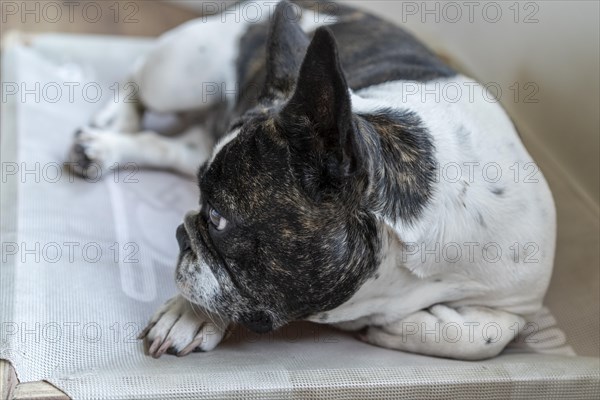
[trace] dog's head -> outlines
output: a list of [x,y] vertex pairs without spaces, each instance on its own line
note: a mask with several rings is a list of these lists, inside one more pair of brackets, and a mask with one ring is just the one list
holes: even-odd
[[310,41],[293,19],[285,18],[280,6],[272,23],[267,50],[267,79],[259,105],[234,122],[228,135],[215,147],[212,159],[201,167],[198,175],[201,196],[199,212],[189,213],[176,233],[181,249],[176,277],[179,289],[189,300],[258,332],[265,332],[291,321],[334,308],[350,298],[374,271],[379,251],[378,224],[366,205],[369,188],[370,170],[366,140],[361,136],[356,117],[352,113],[348,88],[338,57],[335,40],[328,28],[319,28]]

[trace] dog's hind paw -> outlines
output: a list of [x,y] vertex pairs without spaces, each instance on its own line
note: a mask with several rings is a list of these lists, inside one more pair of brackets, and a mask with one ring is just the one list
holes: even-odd
[[122,134],[86,127],[78,130],[75,134],[74,142],[70,149],[68,157],[69,165],[74,173],[83,177],[87,177],[96,178],[105,175],[109,169],[118,168],[122,153],[128,144],[128,138]]
[[209,351],[215,348],[222,340],[227,330],[229,323],[216,316],[211,314],[197,306],[193,305],[181,296],[176,296],[165,303],[155,314],[147,326],[137,338],[145,339],[149,355],[156,359],[165,353],[184,356],[196,351]]

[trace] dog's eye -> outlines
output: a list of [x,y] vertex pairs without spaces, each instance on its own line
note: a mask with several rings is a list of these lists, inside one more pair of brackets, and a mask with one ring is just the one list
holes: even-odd
[[209,217],[210,221],[215,228],[216,230],[221,231],[227,226],[227,220],[220,215],[218,211],[217,211],[211,206],[209,206]]

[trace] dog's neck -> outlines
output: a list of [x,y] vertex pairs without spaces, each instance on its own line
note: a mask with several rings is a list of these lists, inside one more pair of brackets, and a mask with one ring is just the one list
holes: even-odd
[[368,198],[369,208],[390,221],[402,221],[410,223],[416,219],[432,195],[436,166],[432,139],[416,114],[406,111],[399,111],[388,109],[382,109],[377,112],[356,115],[358,129],[364,141],[369,159],[370,181]]

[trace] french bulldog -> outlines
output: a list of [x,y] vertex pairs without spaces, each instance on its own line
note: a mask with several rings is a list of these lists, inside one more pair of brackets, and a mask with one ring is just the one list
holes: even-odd
[[[181,355],[214,349],[233,325],[240,324],[256,332],[270,332],[294,320],[308,320],[359,333],[358,338],[372,344],[415,353],[474,361],[498,355],[523,327],[528,316],[539,310],[551,276],[555,243],[555,209],[548,185],[528,154],[507,114],[481,85],[455,71],[400,27],[367,13],[339,4],[318,2],[258,1],[236,6],[220,15],[193,20],[164,35],[132,70],[130,78],[140,88],[135,101],[111,104],[77,134],[71,153],[83,174],[92,162],[101,166],[130,162],[149,167],[168,168],[196,177],[200,190],[199,210],[189,212],[175,234],[180,247],[175,279],[180,293],[158,310],[140,337],[147,339],[151,356],[159,357],[166,352]],[[217,117],[209,124],[193,126],[176,138],[141,129],[142,112],[181,113],[210,108]],[[244,18],[243,8],[253,6],[261,18]]]

